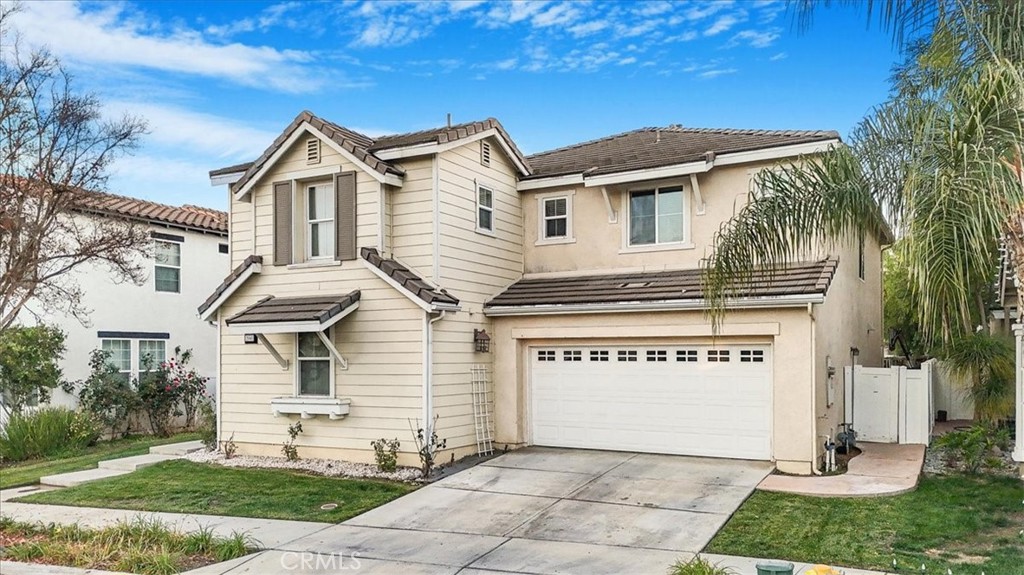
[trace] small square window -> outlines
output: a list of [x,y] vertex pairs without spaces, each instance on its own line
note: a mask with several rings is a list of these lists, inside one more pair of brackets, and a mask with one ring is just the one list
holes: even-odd
[[698,362],[698,354],[697,350],[693,349],[688,349],[684,350],[676,350],[676,362]]
[[763,350],[740,350],[740,362],[745,362],[764,363],[764,354]]
[[582,350],[565,350],[563,353],[563,361],[570,362],[577,362],[582,361]]
[[667,361],[667,350],[647,350],[646,355],[646,360],[649,362],[663,362]]
[[222,254],[228,254],[229,252],[229,245],[225,243],[223,244],[219,244],[218,247],[218,252]]
[[729,350],[719,350],[713,349],[707,351],[707,362],[730,362],[730,354]]
[[569,222],[568,205],[569,199],[565,197],[544,198],[543,203],[542,226],[544,239],[550,239],[567,238],[569,235]]
[[609,352],[606,350],[590,350],[590,361],[594,361],[605,362],[609,361]]
[[623,362],[636,362],[638,357],[637,351],[633,350],[618,350],[617,357],[618,361]]
[[492,190],[482,186],[478,186],[477,195],[477,229],[481,231],[490,232],[494,232],[494,195]]
[[554,350],[538,350],[538,361],[546,362],[550,361],[551,362],[556,361],[556,355]]

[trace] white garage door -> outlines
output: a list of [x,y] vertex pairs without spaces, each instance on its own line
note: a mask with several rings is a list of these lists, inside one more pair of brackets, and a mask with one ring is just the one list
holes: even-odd
[[680,346],[610,346],[531,347],[531,392],[533,443],[539,445],[752,459],[771,459],[771,346],[764,345]]

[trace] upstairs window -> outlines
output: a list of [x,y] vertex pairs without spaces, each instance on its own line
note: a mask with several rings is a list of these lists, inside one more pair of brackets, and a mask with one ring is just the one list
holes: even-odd
[[332,362],[330,352],[316,333],[297,333],[298,395],[303,396],[331,396]]
[[334,257],[335,235],[335,197],[333,185],[322,183],[306,186],[306,249],[307,259],[330,259]]
[[493,233],[494,229],[494,220],[493,211],[494,195],[492,190],[483,186],[478,186],[477,191],[477,230],[489,233]]
[[154,248],[155,262],[154,277],[156,292],[180,293],[181,267],[181,244],[175,242],[161,241],[156,241]]
[[654,189],[633,191],[629,193],[629,245],[633,246],[682,243],[685,239],[685,204],[682,186],[674,186]]
[[568,197],[552,197],[543,200],[543,239],[560,239],[569,237]]

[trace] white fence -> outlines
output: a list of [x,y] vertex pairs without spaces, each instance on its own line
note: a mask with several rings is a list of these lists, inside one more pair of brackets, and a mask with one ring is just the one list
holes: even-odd
[[929,444],[934,419],[933,384],[936,369],[935,362],[931,360],[923,364],[920,369],[910,369],[900,366],[885,368],[874,368],[859,366],[845,367],[846,421],[851,422],[858,435],[858,440],[870,442],[910,444]]

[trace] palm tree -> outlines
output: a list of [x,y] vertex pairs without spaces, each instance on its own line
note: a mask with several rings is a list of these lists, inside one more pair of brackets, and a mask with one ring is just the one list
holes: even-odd
[[[986,314],[981,287],[990,283],[1008,222],[1024,205],[1024,187],[1017,170],[1024,140],[1024,3],[1017,0],[893,0],[867,4],[869,15],[877,13],[907,57],[894,71],[891,98],[872,111],[852,132],[847,145],[834,147],[811,161],[799,161],[757,174],[749,202],[718,232],[704,264],[709,313],[716,327],[721,323],[734,281],[747,279],[757,267],[774,268],[890,229],[899,237],[919,311],[922,335],[927,342],[947,342],[970,333]],[[799,14],[804,24],[810,22],[811,0],[804,0]]]

